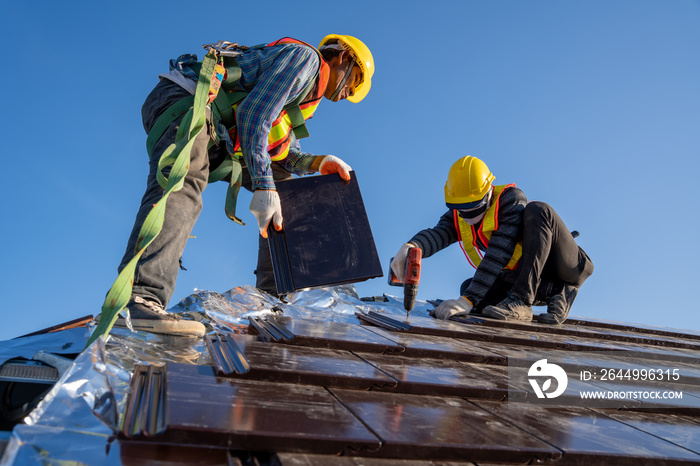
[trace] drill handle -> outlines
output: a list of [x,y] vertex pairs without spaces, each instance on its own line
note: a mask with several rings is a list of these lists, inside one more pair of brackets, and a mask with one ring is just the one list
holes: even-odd
[[416,246],[408,250],[404,280],[404,284],[407,285],[418,286],[420,279],[420,275],[422,255],[422,250]]

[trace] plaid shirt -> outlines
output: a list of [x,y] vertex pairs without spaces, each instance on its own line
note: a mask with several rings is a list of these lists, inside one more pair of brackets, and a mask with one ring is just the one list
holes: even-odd
[[[242,153],[250,174],[253,189],[275,189],[270,163],[271,161],[267,152],[268,135],[274,121],[280,114],[284,106],[295,99],[316,75],[320,65],[317,53],[309,47],[299,44],[285,44],[272,47],[265,47],[250,50],[235,58],[241,69],[242,75],[238,85],[250,94],[236,107],[236,121]],[[288,171],[300,175],[312,173],[310,167],[315,156],[302,152],[299,144],[292,133],[288,157],[278,162]],[[197,62],[197,55],[187,54],[170,61],[170,69],[178,71],[188,78],[197,81],[197,75],[188,66]],[[225,127],[219,122],[217,132],[220,138],[226,142],[229,152],[233,152],[233,144]]]

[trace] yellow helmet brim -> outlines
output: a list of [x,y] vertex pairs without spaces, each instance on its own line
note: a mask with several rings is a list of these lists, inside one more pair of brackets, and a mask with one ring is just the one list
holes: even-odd
[[357,103],[364,99],[368,93],[370,89],[371,85],[371,81],[366,78],[360,85],[356,87],[353,95],[348,97],[347,96],[347,100],[353,103]]

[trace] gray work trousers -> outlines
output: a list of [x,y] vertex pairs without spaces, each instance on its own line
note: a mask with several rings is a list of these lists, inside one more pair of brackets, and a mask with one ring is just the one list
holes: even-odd
[[[217,146],[207,149],[211,136],[212,124],[207,124],[205,129],[197,137],[191,151],[189,169],[181,190],[171,193],[167,200],[163,228],[153,242],[148,246],[139,260],[135,270],[132,299],[137,296],[167,306],[172,296],[180,266],[180,260],[188,238],[202,209],[202,192],[206,188],[210,170],[210,159],[216,158],[224,148]],[[164,191],[158,183],[156,177],[158,162],[162,154],[170,144],[174,143],[181,117],[168,127],[156,144],[150,159],[146,189],[119,269],[119,273],[135,255],[137,238],[143,224],[153,205],[161,199]],[[190,94],[178,85],[164,78],[156,86],[147,98],[142,108],[142,117],[145,130],[149,132],[160,115],[173,104]],[[256,285],[268,291],[275,290],[267,241],[260,237]],[[291,178],[291,174],[278,164],[272,163],[275,180]],[[249,172],[243,168],[243,187],[251,189]],[[207,122],[211,123],[211,114],[207,108]],[[164,169],[163,173],[167,175],[170,169]]]

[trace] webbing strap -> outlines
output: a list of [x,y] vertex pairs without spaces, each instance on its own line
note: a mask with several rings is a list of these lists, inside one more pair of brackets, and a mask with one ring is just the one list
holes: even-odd
[[294,134],[297,139],[301,139],[307,137],[310,135],[306,127],[304,118],[300,107],[298,105],[287,108],[287,111]]
[[294,134],[297,139],[301,139],[307,137],[310,135],[306,127],[304,118],[301,110],[300,105],[312,90],[317,80],[315,77],[302,91],[298,97],[284,107],[290,120]]
[[229,219],[241,225],[246,225],[243,221],[236,216],[237,197],[242,185],[242,169],[240,161],[240,154],[236,153],[224,159],[218,167],[209,173],[208,183],[216,182],[221,180],[230,174],[230,180],[226,195],[225,208],[225,213]]
[[225,80],[222,83],[222,88],[225,90],[229,90],[233,85],[239,81],[242,75],[242,71],[240,67],[234,57],[224,57],[223,59],[226,70],[227,71]]
[[[234,57],[224,57],[223,60],[224,66],[226,70],[226,77],[221,83],[222,88],[227,91],[231,89],[240,79],[242,75],[242,71]],[[201,71],[202,63],[198,62],[189,66],[192,71],[197,74]]]
[[227,92],[223,91],[217,94],[217,96],[212,103],[212,108],[214,111],[217,118],[215,119],[221,118],[222,123],[228,128],[233,128],[236,124],[235,115],[233,105],[239,102],[244,96],[237,100],[235,96],[230,96]]
[[167,128],[178,118],[187,112],[193,105],[195,96],[189,96],[184,98],[172,105],[160,115],[149,132],[147,138],[147,153],[150,159],[155,145]]
[[225,161],[230,161],[231,165],[230,182],[227,191],[225,205],[225,213],[229,219],[241,225],[246,225],[243,221],[234,214],[236,213],[237,197],[242,184],[242,168],[238,157],[231,156],[231,158]]
[[170,145],[163,154],[161,159],[173,160],[173,165],[166,181],[165,189],[162,197],[153,207],[147,216],[142,226],[137,239],[135,255],[119,274],[107,295],[101,311],[100,321],[87,343],[86,347],[93,343],[100,336],[108,334],[118,317],[120,312],[128,303],[132,293],[134,276],[137,263],[147,247],[153,242],[162,229],[164,218],[166,202],[170,194],[181,189],[189,167],[191,149],[196,138],[206,126],[206,107],[208,99],[210,83],[217,60],[216,55],[211,51],[205,57],[197,85],[193,106],[187,113],[177,132],[175,143]]
[[[230,181],[227,191],[225,203],[225,212],[227,217],[238,224],[245,225],[243,221],[236,216],[237,197],[239,193],[242,183],[242,169],[240,161],[240,153],[231,154],[214,170],[210,172],[208,180],[209,183],[218,181],[230,174]],[[217,96],[212,103],[212,109],[215,115],[215,120],[221,119],[223,123],[227,128],[231,128],[235,126],[235,117],[233,105],[241,101],[248,94],[244,93],[228,93],[222,90]]]

